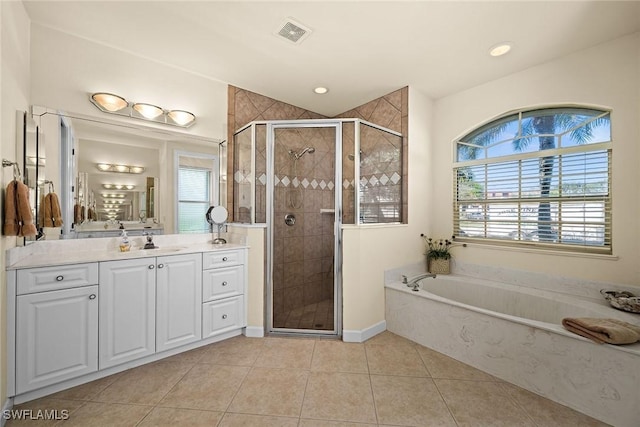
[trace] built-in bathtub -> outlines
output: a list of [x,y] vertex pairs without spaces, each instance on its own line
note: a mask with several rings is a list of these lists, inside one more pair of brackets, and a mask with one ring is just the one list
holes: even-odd
[[560,325],[564,317],[591,317],[616,318],[640,325],[640,316],[615,310],[602,301],[464,276],[451,275],[422,279],[417,293],[399,281],[386,284],[386,322],[388,330],[548,398],[615,426],[638,427],[640,420],[640,343],[625,346],[601,345],[567,331]]

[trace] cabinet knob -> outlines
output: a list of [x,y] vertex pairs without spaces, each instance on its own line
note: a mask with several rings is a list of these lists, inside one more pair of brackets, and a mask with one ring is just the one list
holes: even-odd
[[225,318],[226,320],[228,316],[226,315],[228,314],[223,314],[222,317],[223,321]]
[[156,267],[153,265],[149,265],[148,267],[149,269],[153,269]]
[[223,286],[227,286],[228,284],[228,282],[227,281],[223,281],[221,285]]
[[226,256],[222,258],[222,261],[226,262],[228,260],[228,256],[227,258]]
[[164,266],[164,264],[160,263],[162,264],[158,264],[158,268],[163,268]]
[[65,278],[61,275],[60,275],[56,277],[56,281],[61,281]]
[[91,294],[89,297],[90,300],[94,300],[96,297],[96,295],[95,294]]

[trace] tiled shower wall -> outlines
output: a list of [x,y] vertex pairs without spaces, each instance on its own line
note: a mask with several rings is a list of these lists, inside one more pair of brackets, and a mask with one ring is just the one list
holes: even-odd
[[[408,86],[359,106],[336,116],[336,118],[359,118],[402,134],[404,138],[398,138],[364,126],[365,131],[361,135],[362,164],[360,188],[365,202],[394,196],[397,192],[401,192],[401,205],[399,206],[401,222],[406,223],[408,219],[407,197],[408,157]],[[343,205],[344,210],[343,223],[354,223],[353,201],[348,205],[345,197]],[[352,150],[353,144],[353,131],[346,129],[343,135],[344,152],[348,150],[349,137]],[[347,177],[347,171],[348,160],[345,153],[343,174]],[[366,178],[366,183],[361,179]]]

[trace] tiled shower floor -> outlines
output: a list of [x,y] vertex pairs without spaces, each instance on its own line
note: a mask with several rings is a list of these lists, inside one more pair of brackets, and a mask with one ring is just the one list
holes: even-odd
[[279,328],[301,329],[324,330],[333,330],[334,326],[334,314],[333,299],[328,299],[318,303],[312,304],[282,313],[274,313],[274,327]]
[[37,400],[20,405],[13,409],[69,410],[69,420],[56,422],[9,420],[7,426],[31,425],[41,427],[52,425],[65,426],[221,426],[361,427],[372,426],[513,426],[580,427],[605,425],[589,417],[524,390],[387,331],[361,344],[314,338],[248,338],[240,336],[120,373]]

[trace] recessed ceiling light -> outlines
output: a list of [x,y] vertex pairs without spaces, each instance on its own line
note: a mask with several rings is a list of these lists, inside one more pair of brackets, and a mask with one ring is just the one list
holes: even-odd
[[328,88],[324,87],[316,87],[314,90],[315,93],[318,94],[326,94],[328,92]]
[[510,51],[513,45],[509,42],[503,42],[498,44],[491,47],[489,51],[489,54],[494,57],[502,56]]

